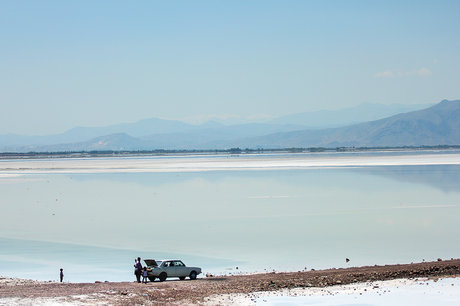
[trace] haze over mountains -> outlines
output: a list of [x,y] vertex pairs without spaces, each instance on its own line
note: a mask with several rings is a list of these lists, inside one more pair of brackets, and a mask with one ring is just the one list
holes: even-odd
[[0,152],[45,152],[115,150],[154,150],[158,149],[185,150],[227,149],[232,147],[249,148],[324,147],[401,146],[440,145],[460,145],[460,100],[452,101],[445,100],[435,105],[421,110],[422,105],[392,105],[364,104],[357,107],[334,111],[322,111],[290,115],[277,118],[264,122],[227,125],[217,121],[212,121],[199,125],[194,125],[179,121],[152,118],[133,123],[127,123],[102,127],[78,127],[61,134],[42,136],[0,135]]
[[456,145],[460,144],[460,100],[452,101],[444,100],[438,104],[426,109],[396,115],[382,119],[338,128],[315,130],[305,130],[286,133],[279,133],[251,139],[240,144],[243,148],[245,144],[256,143],[261,147],[281,148],[292,147],[353,147],[417,146]]

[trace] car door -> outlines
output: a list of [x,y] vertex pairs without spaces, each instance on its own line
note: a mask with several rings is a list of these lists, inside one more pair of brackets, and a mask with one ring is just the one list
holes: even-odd
[[176,268],[174,264],[174,261],[168,261],[165,265],[165,272],[167,273],[168,277],[177,277]]
[[175,272],[178,277],[183,277],[188,276],[187,269],[185,265],[184,265],[182,261],[175,261],[175,267],[176,271]]

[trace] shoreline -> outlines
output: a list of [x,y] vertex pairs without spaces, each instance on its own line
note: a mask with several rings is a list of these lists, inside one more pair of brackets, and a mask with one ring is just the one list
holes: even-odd
[[432,151],[436,152],[441,151],[443,152],[456,151],[460,149],[460,145],[438,145],[436,146],[406,146],[384,147],[321,147],[293,148],[252,149],[242,149],[238,148],[228,149],[178,150],[159,149],[157,150],[137,150],[132,151],[128,150],[78,151],[66,151],[44,152],[39,151],[21,152],[0,152],[0,160],[21,159],[66,158],[128,157],[132,157],[185,156],[207,156],[244,155],[287,154],[310,153],[363,153],[386,152],[390,153],[405,152],[428,152]]
[[268,155],[242,155],[232,159],[228,156],[204,157],[199,159],[189,156],[175,158],[171,157],[151,158],[146,157],[121,159],[111,158],[38,159],[28,160],[22,159],[0,160],[0,178],[9,178],[24,175],[65,174],[148,173],[178,173],[217,171],[292,170],[330,168],[370,167],[385,166],[421,166],[460,165],[460,151],[453,151],[453,153],[445,153],[436,152],[424,154],[407,153],[396,155],[351,155],[347,154],[339,156],[324,154],[315,155],[303,154],[293,154],[288,158],[280,158]]
[[159,304],[210,304],[217,303],[213,298],[217,296],[237,294],[248,295],[264,292],[277,292],[296,289],[321,288],[329,288],[351,284],[402,279],[417,279],[426,278],[435,279],[445,277],[460,277],[460,258],[451,260],[405,264],[357,267],[297,272],[276,272],[246,275],[206,277],[193,281],[178,281],[174,280],[144,284],[139,284],[132,282],[63,283],[53,282],[41,282],[0,277],[0,305],[9,304],[57,303],[70,305],[86,303],[132,304],[144,304],[148,305]]

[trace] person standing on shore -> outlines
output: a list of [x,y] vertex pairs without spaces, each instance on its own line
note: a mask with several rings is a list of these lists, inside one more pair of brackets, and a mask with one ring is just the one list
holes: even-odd
[[135,269],[135,273],[136,277],[138,283],[141,283],[141,279],[142,269],[141,259],[139,256],[136,261],[135,259],[135,266],[134,264]]
[[136,258],[135,257],[134,270],[134,274],[136,277],[137,279],[137,262],[138,262]]
[[63,272],[63,268],[61,268],[60,271],[60,282],[63,282],[63,278],[64,276]]
[[136,275],[137,264],[137,260],[135,257],[134,263],[135,261],[134,266],[134,275]]
[[148,281],[148,272],[146,267],[143,267],[142,274],[142,283],[145,283],[145,285]]

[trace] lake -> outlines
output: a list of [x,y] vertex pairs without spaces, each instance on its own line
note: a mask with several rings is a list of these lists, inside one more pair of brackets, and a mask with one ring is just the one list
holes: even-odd
[[163,156],[96,158],[22,159],[0,160],[0,275],[45,280],[58,280],[59,268],[64,268],[65,280],[76,282],[102,280],[117,281],[134,280],[133,269],[134,258],[181,258],[187,264],[203,267],[204,273],[233,274],[275,270],[281,271],[413,262],[460,257],[460,245],[456,242],[460,234],[460,151],[426,151],[347,153],[313,153],[291,154]]

